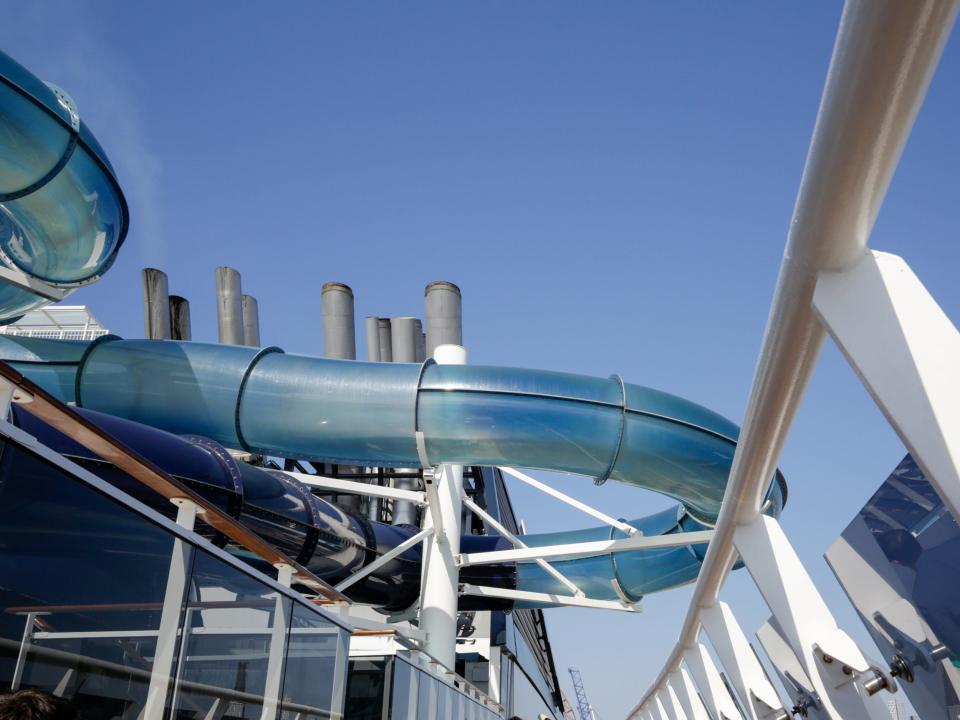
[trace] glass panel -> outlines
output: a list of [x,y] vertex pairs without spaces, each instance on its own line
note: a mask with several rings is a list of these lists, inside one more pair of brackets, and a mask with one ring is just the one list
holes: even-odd
[[290,628],[280,714],[281,720],[313,720],[317,718],[342,718],[344,699],[341,686],[337,687],[338,675],[346,664],[346,658],[340,656],[339,651],[346,639],[347,631],[325,619],[317,613],[295,603]]
[[883,656],[911,674],[912,682],[899,683],[923,720],[945,720],[956,718],[960,700],[960,578],[960,527],[911,456],[907,455],[826,553],[826,557]]
[[385,707],[388,697],[386,692],[389,658],[351,659],[350,665],[344,716],[347,720],[381,720],[386,716]]
[[202,551],[197,550],[185,619],[185,650],[176,681],[177,692],[175,717],[179,720],[193,720],[197,717],[228,717],[234,720],[257,720],[276,716],[277,701],[282,684],[285,644],[293,602],[228,564]]
[[438,718],[437,711],[437,688],[440,682],[425,672],[418,671],[419,676],[418,681],[418,690],[417,711],[416,718],[419,720],[434,720]]
[[394,720],[400,720],[417,717],[418,678],[421,673],[398,656],[394,664],[393,693],[390,717]]
[[[175,641],[166,649],[176,651],[176,629],[182,614],[182,595],[175,590],[185,586],[188,546],[178,544],[178,563],[171,565],[175,544],[172,535],[45,461],[10,443],[0,444],[0,682],[0,687],[35,687],[71,700],[85,720],[138,717],[145,707],[155,658],[163,654],[156,646],[162,623],[169,631],[163,634]],[[158,677],[156,700],[163,704],[169,679],[169,665]],[[163,604],[169,576],[174,583],[165,621]]]

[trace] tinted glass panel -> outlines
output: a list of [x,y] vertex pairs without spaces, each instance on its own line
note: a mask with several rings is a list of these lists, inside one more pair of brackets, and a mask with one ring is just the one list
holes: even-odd
[[179,720],[193,720],[198,717],[228,717],[232,720],[257,720],[276,716],[284,663],[285,644],[293,602],[235,568],[203,551],[197,551],[185,617],[185,648],[177,679],[178,688],[175,717]]
[[899,682],[923,720],[944,720],[957,717],[960,699],[960,528],[909,454],[886,480],[825,555],[885,659],[907,668],[913,682]]
[[342,718],[346,664],[344,658],[347,640],[346,631],[300,605],[294,604],[288,643],[287,656],[281,704],[281,720],[314,720],[318,718]]
[[389,661],[386,657],[375,659],[355,659],[350,661],[345,714],[346,720],[381,720],[386,717],[386,702],[389,697],[387,693],[387,670]]
[[[173,577],[171,632],[174,639],[182,611],[182,591],[189,562],[189,546],[177,543],[178,561],[170,569],[175,547],[174,538],[157,526],[35,456],[11,444],[2,444],[0,459],[0,688],[36,687],[73,700],[85,720],[107,720],[139,716],[146,703],[151,672],[158,653],[157,640],[168,576]],[[155,702],[165,702],[170,667],[160,675]]]

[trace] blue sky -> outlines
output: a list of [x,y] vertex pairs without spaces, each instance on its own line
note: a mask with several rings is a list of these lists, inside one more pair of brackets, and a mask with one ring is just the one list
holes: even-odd
[[[138,269],[150,263],[169,272],[171,290],[192,300],[195,340],[215,340],[214,267],[229,263],[242,271],[244,291],[259,298],[263,341],[294,352],[321,353],[320,284],[331,279],[354,287],[359,315],[422,315],[422,287],[431,280],[452,280],[463,288],[465,337],[472,363],[546,368],[623,378],[689,397],[737,421],[741,420],[841,7],[840,2],[788,3],[485,2],[481,3],[243,3],[3,2],[0,47],[40,76],[67,88],[114,162],[130,202],[133,226],[119,260],[102,283],[73,295],[115,332],[133,338],[143,333]],[[828,344],[781,461],[791,489],[783,525],[843,626],[858,639],[866,637],[820,556],[905,452],[835,348]],[[955,322],[960,312],[960,219],[955,211],[960,185],[960,47],[949,44],[874,232],[872,247],[903,255]],[[559,667],[577,666],[602,717],[621,718],[656,674],[676,636],[690,593],[686,588],[648,598],[639,617],[575,610],[549,611],[548,622]],[[612,513],[636,517],[669,502],[610,482],[599,489],[581,478],[554,478],[558,485]],[[516,487],[516,504],[531,532],[587,525],[593,522]],[[725,587],[750,634],[768,615],[744,572]]]

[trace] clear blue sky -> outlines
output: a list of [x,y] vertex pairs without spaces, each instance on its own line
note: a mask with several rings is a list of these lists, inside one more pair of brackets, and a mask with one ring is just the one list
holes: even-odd
[[[215,340],[214,266],[229,263],[242,271],[244,290],[259,297],[263,342],[299,352],[322,352],[319,301],[323,281],[340,280],[355,287],[358,316],[422,314],[422,287],[433,279],[452,280],[464,290],[465,339],[473,363],[547,368],[602,375],[618,372],[628,380],[681,394],[739,421],[742,415],[841,8],[841,3],[433,2],[405,3],[49,2],[1,2],[0,46],[37,74],[69,90],[116,166],[131,206],[132,230],[118,262],[102,283],[74,294],[114,331],[133,338],[143,333],[138,269],[149,263],[169,272],[171,290],[192,301],[195,340]],[[820,556],[905,452],[833,346],[827,347],[783,458],[791,499],[782,523],[844,626],[859,640],[865,636]],[[960,187],[960,47],[950,43],[874,233],[872,246],[904,256],[955,322],[960,314],[960,217],[956,212]],[[598,712],[607,720],[623,716],[657,672],[679,629],[690,589],[649,597],[639,617],[570,610],[549,611],[548,620],[559,667],[578,666]],[[667,501],[609,483],[600,489],[580,478],[556,482],[611,513],[636,516]],[[531,532],[590,524],[577,515],[516,488],[516,502]],[[745,628],[752,633],[768,615],[742,572],[726,586]]]

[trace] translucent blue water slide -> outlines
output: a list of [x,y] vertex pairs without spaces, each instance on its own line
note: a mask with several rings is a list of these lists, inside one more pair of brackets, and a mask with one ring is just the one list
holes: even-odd
[[76,287],[95,281],[110,267],[126,234],[128,222],[127,205],[105,153],[81,119],[71,99],[59,88],[42,82],[0,51],[0,268],[6,271],[0,275],[0,324],[10,323],[28,311],[50,303]]
[[[0,338],[0,357],[64,401],[178,434],[203,435],[229,446],[272,455],[347,464],[399,467],[420,466],[415,434],[422,431],[429,462],[483,466],[502,465],[558,471],[623,482],[677,498],[680,507],[631,521],[647,535],[702,529],[710,526],[718,513],[738,434],[737,427],[717,414],[675,396],[610,379],[511,368],[342,361],[287,354],[278,349],[166,341],[124,340],[109,335],[88,345],[12,337]],[[694,579],[705,548],[683,546],[555,562],[556,567],[592,597],[615,599],[614,577],[632,598]],[[517,588],[565,594],[554,579],[533,563],[518,564]],[[524,537],[531,546],[616,537],[605,527]],[[771,483],[767,512],[778,514],[786,497],[783,481]]]
[[[415,435],[422,431],[428,462],[538,468],[624,482],[668,495],[681,503],[673,509],[630,521],[648,536],[708,528],[718,514],[739,430],[719,415],[677,397],[620,381],[541,371],[490,367],[338,361],[235,346],[103,338],[93,344],[0,336],[0,356],[63,401],[180,435],[200,435],[232,447],[279,456],[357,465],[405,467],[421,465]],[[42,82],[0,52],[0,324],[7,323],[81,285],[97,280],[111,265],[128,229],[125,200],[106,156],[64,91]],[[553,564],[592,597],[616,600],[612,579],[632,598],[689,581],[696,576],[704,548],[683,546],[561,561]],[[517,588],[565,594],[566,589],[534,563],[520,563],[515,570]],[[528,545],[567,543],[616,537],[605,527],[524,537]],[[778,515],[786,496],[780,475],[769,491],[767,512]],[[387,527],[378,529],[377,546],[401,543],[410,532]],[[465,535],[465,545],[479,540]]]

